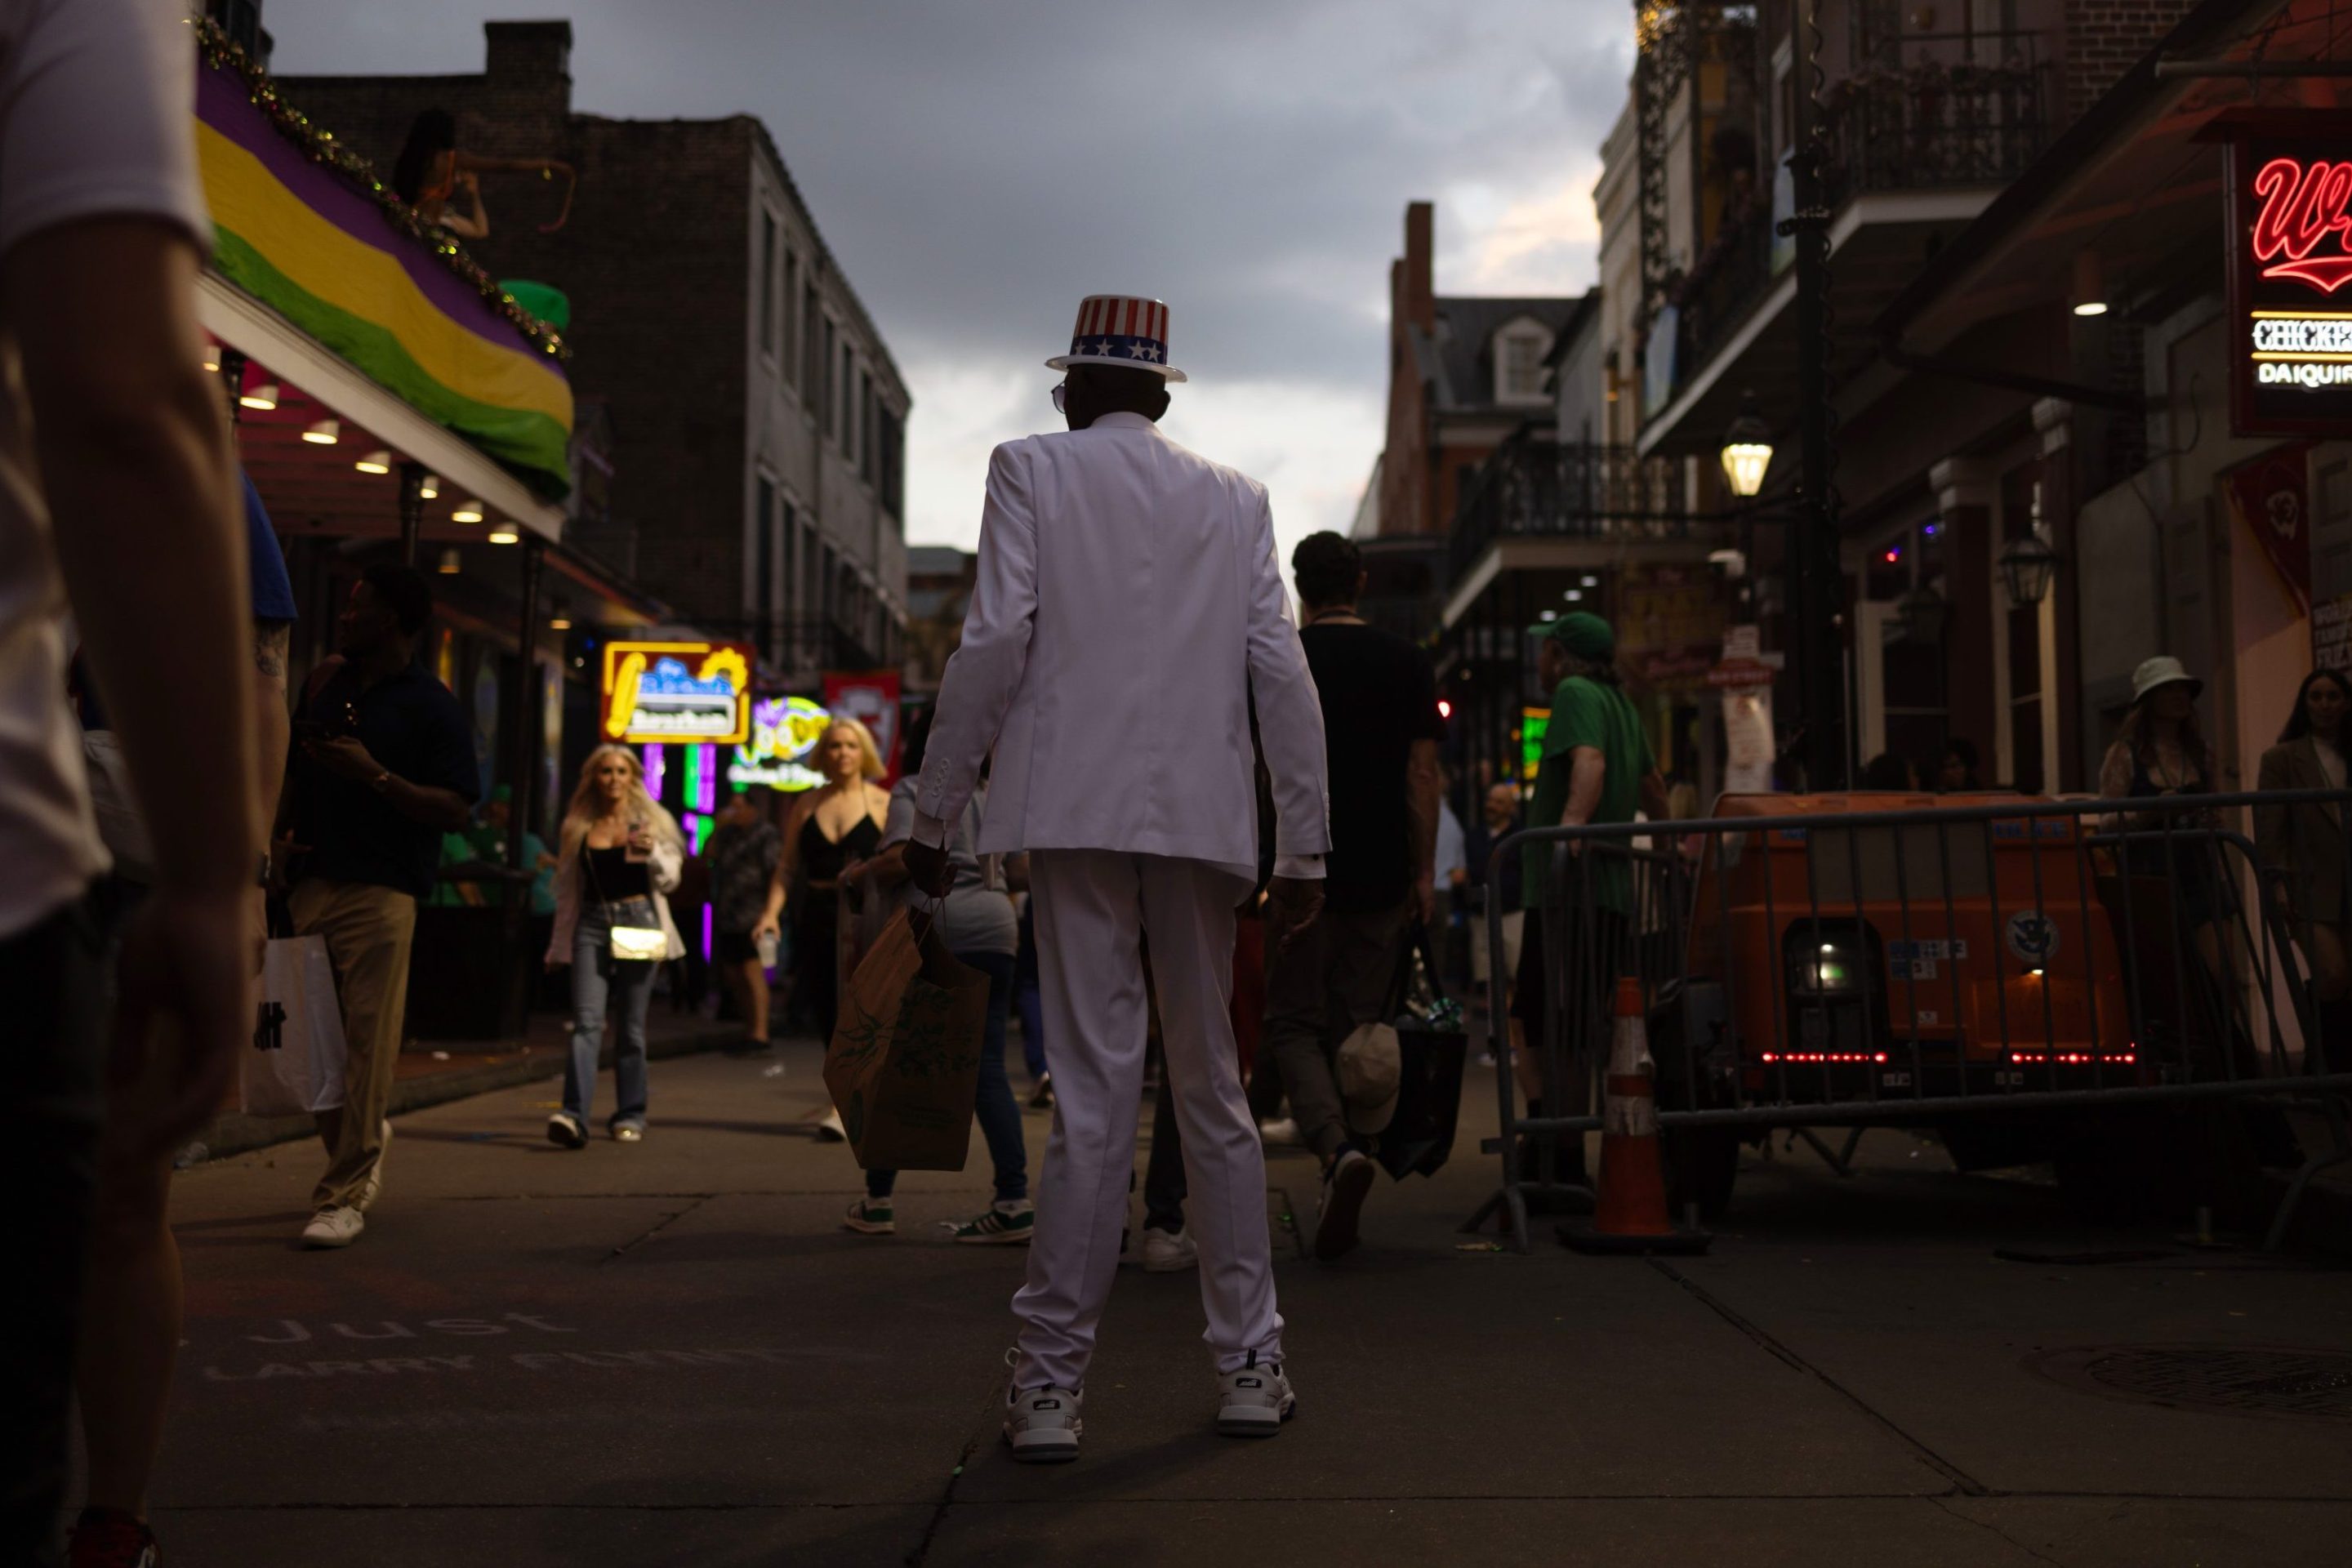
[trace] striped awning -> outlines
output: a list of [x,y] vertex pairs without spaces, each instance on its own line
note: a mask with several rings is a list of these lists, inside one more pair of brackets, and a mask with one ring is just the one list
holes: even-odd
[[542,498],[562,499],[572,488],[567,450],[573,417],[572,395],[557,356],[530,339],[426,246],[392,224],[376,196],[353,185],[341,172],[314,161],[276,127],[232,66],[198,61],[198,163],[215,229],[215,270],[420,413],[495,458]]

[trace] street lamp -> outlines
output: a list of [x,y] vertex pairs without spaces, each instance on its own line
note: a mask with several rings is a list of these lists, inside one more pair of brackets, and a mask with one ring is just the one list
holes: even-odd
[[1759,492],[1773,454],[1769,428],[1762,420],[1754,391],[1744,392],[1738,415],[1726,431],[1719,458],[1732,493],[1740,500],[1751,500]]
[[2032,531],[2006,545],[1997,561],[2013,609],[2030,608],[2042,603],[2048,593],[2059,557],[2037,531]]

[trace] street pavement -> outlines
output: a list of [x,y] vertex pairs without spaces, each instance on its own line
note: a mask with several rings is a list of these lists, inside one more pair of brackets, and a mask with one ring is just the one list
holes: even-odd
[[[155,1511],[171,1565],[457,1564],[1489,1563],[2343,1564],[2352,1546],[2352,1279],[2314,1261],[2180,1247],[2163,1233],[2085,1233],[2043,1184],[1954,1173],[1931,1144],[1875,1131],[1843,1180],[1801,1146],[1749,1163],[1711,1254],[1671,1262],[1576,1257],[1548,1242],[1521,1258],[1454,1231],[1491,1183],[1492,1070],[1474,1068],[1455,1162],[1439,1177],[1377,1189],[1360,1252],[1335,1268],[1309,1262],[1316,1167],[1295,1149],[1271,1159],[1268,1197],[1299,1417],[1270,1443],[1218,1438],[1195,1276],[1121,1272],[1087,1393],[1085,1451],[1071,1467],[1015,1467],[996,1439],[1021,1249],[951,1246],[940,1222],[971,1215],[989,1195],[981,1141],[967,1172],[903,1177],[895,1239],[852,1236],[837,1223],[860,1178],[844,1147],[814,1140],[819,1053],[801,1043],[772,1063],[705,1056],[656,1063],[647,1141],[563,1152],[541,1139],[553,1086],[528,1083],[398,1118],[384,1194],[349,1252],[294,1251],[317,1150],[286,1143],[184,1172],[173,1202],[189,1280],[189,1327]],[[1027,1117],[1034,1175],[1047,1119]]]

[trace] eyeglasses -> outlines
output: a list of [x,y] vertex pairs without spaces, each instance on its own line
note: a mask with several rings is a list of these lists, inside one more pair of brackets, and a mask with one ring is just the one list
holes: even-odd
[[1066,383],[1057,383],[1051,390],[1051,399],[1057,413],[1066,413]]

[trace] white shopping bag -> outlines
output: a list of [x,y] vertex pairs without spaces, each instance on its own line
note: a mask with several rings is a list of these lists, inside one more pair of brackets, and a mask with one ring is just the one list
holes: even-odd
[[268,942],[255,1033],[240,1067],[240,1105],[245,1114],[264,1117],[293,1115],[338,1108],[344,1102],[346,1045],[332,969],[324,938],[316,935]]

